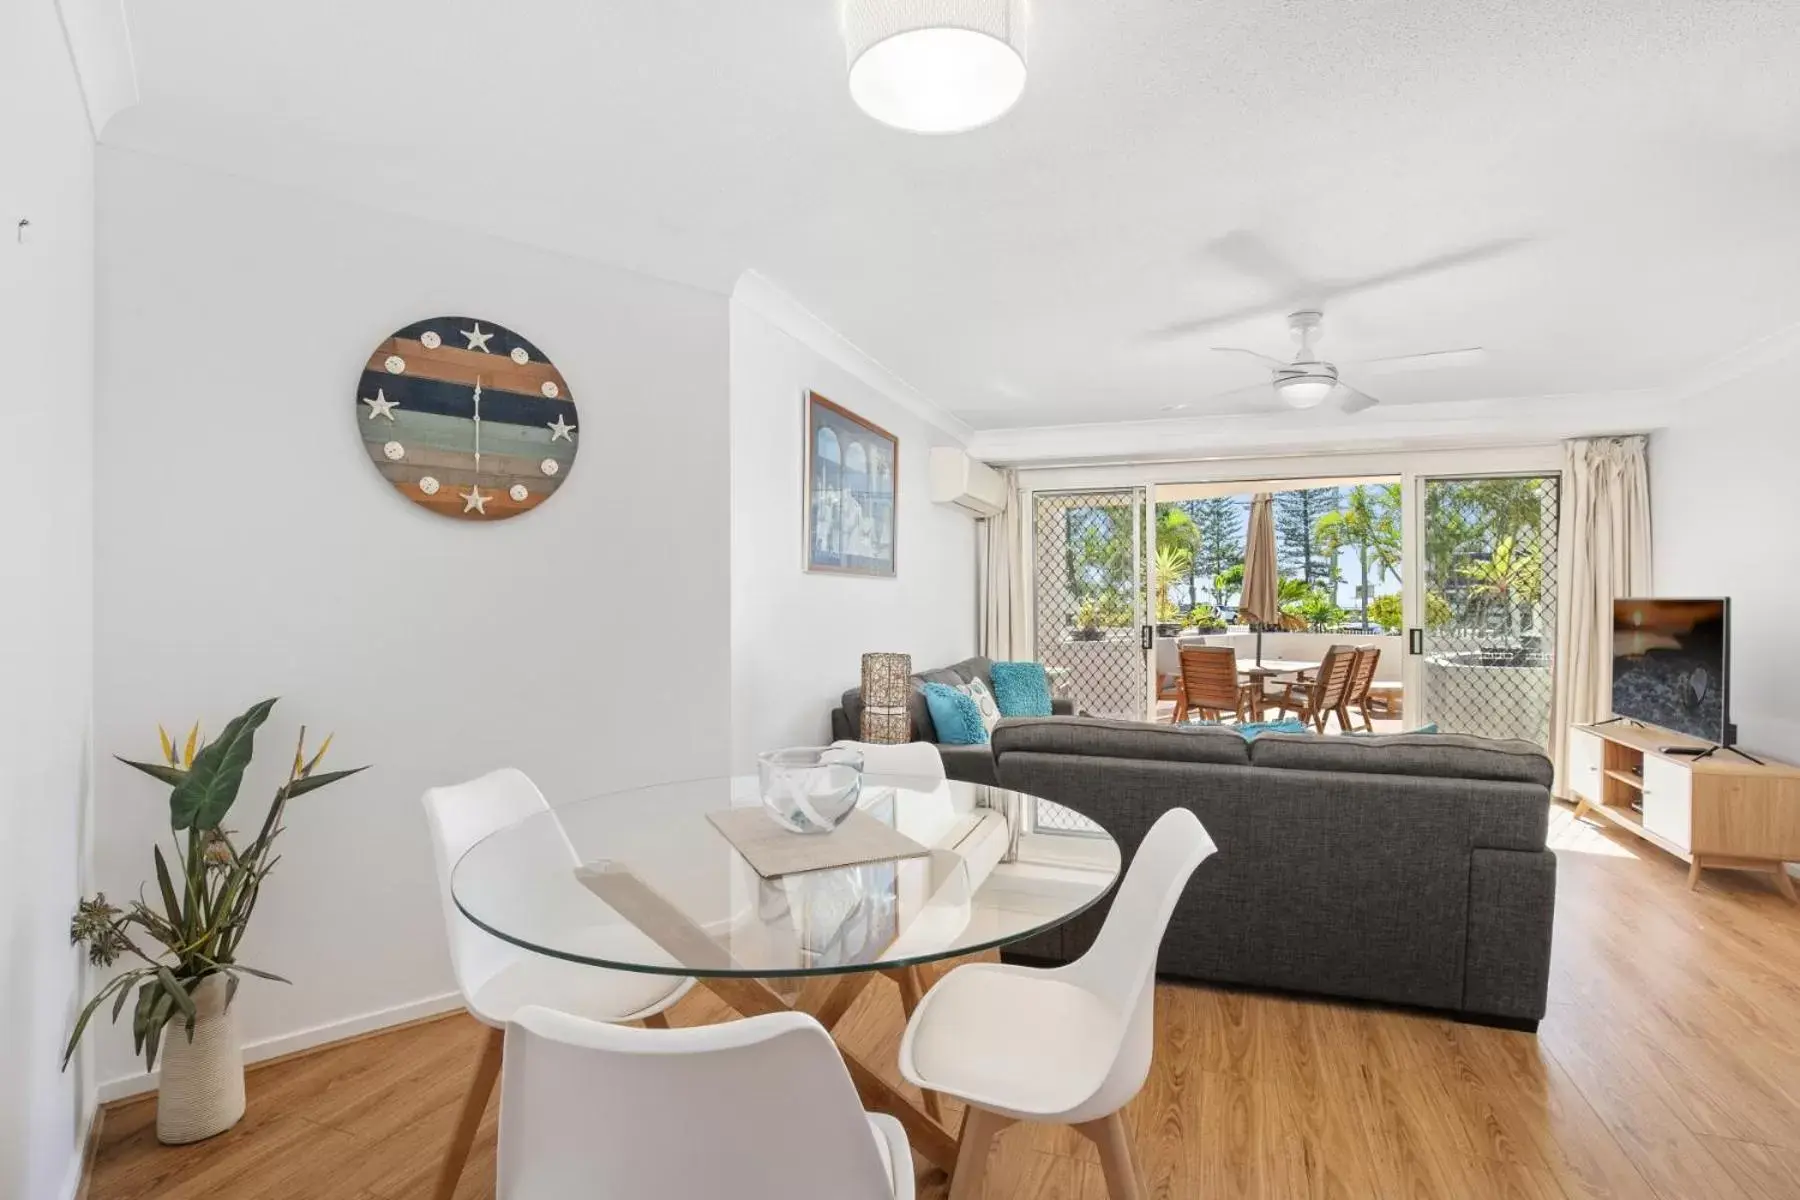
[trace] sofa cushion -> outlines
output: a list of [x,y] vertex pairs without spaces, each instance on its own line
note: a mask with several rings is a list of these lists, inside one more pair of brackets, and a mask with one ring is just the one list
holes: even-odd
[[1042,663],[1027,661],[993,663],[990,672],[994,695],[1003,714],[1012,717],[1046,717],[1054,714],[1053,701],[1047,671]]
[[993,731],[994,753],[1025,752],[1076,755],[1101,758],[1223,764],[1242,766],[1249,765],[1249,743],[1232,728],[1203,726],[1181,727],[1083,717],[1005,719]]
[[928,681],[921,686],[927,702],[940,744],[957,745],[971,745],[984,744],[989,741],[989,733],[977,703],[968,693],[957,686]]
[[1260,768],[1430,777],[1526,783],[1549,788],[1553,774],[1552,764],[1539,747],[1531,742],[1496,740],[1465,735],[1413,733],[1359,738],[1269,733],[1249,744],[1249,762]]
[[937,748],[943,760],[946,777],[952,780],[996,786],[998,782],[993,752],[989,745],[956,746],[939,744]]

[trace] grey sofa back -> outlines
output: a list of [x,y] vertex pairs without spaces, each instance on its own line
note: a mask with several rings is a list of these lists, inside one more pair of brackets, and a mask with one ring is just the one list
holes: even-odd
[[[939,741],[924,696],[917,685],[926,682],[938,682],[955,686],[978,678],[991,687],[991,660],[979,655],[948,666],[915,673],[910,677],[914,686],[908,697],[908,706],[915,741],[935,742]],[[855,739],[860,737],[863,703],[860,686],[843,692],[840,711],[844,714],[844,728],[839,730],[834,719],[834,736]]]
[[[1160,962],[1162,972],[1205,980],[1356,997],[1532,1021],[1543,1014],[1555,859],[1546,852],[1550,766],[1535,746],[1433,735],[1360,738],[1266,734],[1248,743],[1230,728],[1176,728],[1091,720],[1003,721],[993,735],[998,780],[1006,787],[1065,804],[1103,824],[1129,859],[1156,818],[1172,805],[1197,813],[1220,849],[1194,876],[1170,923]],[[1017,950],[1064,961],[1087,949],[1105,914],[1091,912]]]

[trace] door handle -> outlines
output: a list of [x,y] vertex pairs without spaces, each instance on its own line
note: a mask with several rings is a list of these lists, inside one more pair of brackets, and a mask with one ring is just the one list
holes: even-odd
[[1154,628],[1148,624],[1141,626],[1141,648],[1146,652],[1154,650]]
[[1409,630],[1409,654],[1414,655],[1423,655],[1423,629],[1415,627]]

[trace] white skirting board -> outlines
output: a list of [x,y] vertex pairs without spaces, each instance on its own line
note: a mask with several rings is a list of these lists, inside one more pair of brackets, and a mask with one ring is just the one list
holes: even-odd
[[[324,1045],[396,1025],[457,1010],[464,1006],[460,993],[451,992],[440,995],[247,1044],[243,1053],[247,1065]],[[156,1090],[159,1072],[142,1072],[102,1082],[98,1088],[98,1102],[104,1104],[151,1092]]]

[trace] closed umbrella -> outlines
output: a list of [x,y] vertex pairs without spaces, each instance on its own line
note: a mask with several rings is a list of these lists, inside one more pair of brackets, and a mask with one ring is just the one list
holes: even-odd
[[1278,568],[1271,494],[1259,492],[1252,501],[1248,525],[1240,612],[1256,623],[1258,635],[1256,657],[1260,667],[1262,626],[1280,621]]

